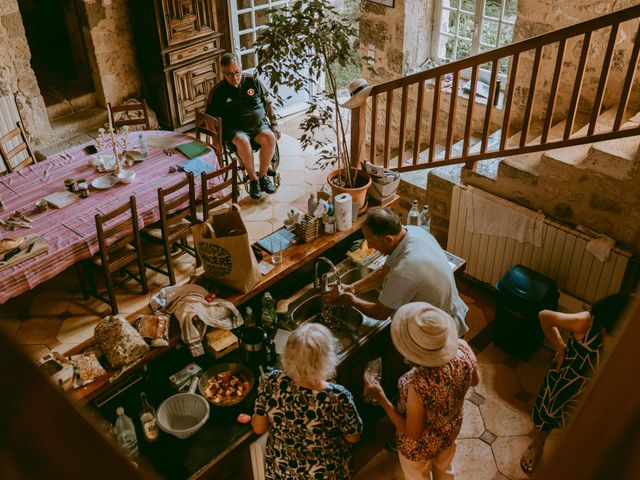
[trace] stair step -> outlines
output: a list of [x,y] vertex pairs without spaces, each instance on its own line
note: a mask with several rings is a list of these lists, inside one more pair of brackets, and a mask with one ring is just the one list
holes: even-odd
[[96,98],[94,92],[88,92],[90,93],[80,94],[71,98],[66,98],[62,96],[56,97],[57,102],[47,106],[47,114],[50,121],[53,121],[62,117],[79,112],[92,107],[96,105]]
[[78,145],[89,141],[93,139],[97,136],[97,129],[103,126],[107,121],[107,111],[102,107],[93,107],[56,119],[51,122],[52,132],[51,134],[42,139],[41,147],[35,152],[36,156],[40,159],[46,158]]

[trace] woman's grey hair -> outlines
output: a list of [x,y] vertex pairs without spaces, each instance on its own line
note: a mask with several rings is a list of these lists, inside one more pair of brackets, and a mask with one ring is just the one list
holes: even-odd
[[307,382],[317,384],[327,380],[335,374],[335,368],[337,364],[337,357],[335,349],[335,339],[329,328],[317,323],[310,323],[302,325],[292,332],[287,341],[282,357],[282,363],[285,373],[295,381]]

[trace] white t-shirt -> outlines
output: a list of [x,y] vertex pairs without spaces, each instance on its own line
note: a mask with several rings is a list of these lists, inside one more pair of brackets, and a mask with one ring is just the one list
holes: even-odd
[[449,313],[455,321],[458,328],[459,337],[468,331],[465,319],[468,308],[459,295],[453,274],[444,251],[432,235],[420,227],[412,226],[405,226],[407,233],[384,263],[391,269],[385,277],[379,297],[379,301],[389,308],[396,309],[407,303],[419,301],[427,302]]

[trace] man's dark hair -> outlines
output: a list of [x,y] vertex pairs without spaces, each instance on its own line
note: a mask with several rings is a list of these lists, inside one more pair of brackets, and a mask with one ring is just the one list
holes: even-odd
[[237,56],[233,53],[226,53],[221,57],[220,62],[221,67],[225,67],[230,65],[233,63],[239,64],[239,61]]
[[387,208],[371,208],[368,212],[365,218],[363,225],[367,227],[375,236],[396,235],[400,233],[402,229],[402,224],[400,218],[394,212]]
[[608,334],[613,330],[626,308],[636,296],[631,293],[620,292],[601,299],[595,302],[592,307],[591,312],[594,326],[602,326]]

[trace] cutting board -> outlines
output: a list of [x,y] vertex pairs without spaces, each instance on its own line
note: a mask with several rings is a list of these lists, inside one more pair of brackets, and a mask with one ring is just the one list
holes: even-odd
[[[26,260],[48,251],[48,245],[45,239],[39,239],[34,245],[31,251],[23,251],[9,259],[7,263],[0,265],[0,271],[10,268],[19,263]],[[25,237],[26,242],[30,237],[34,237],[36,235],[33,235]]]

